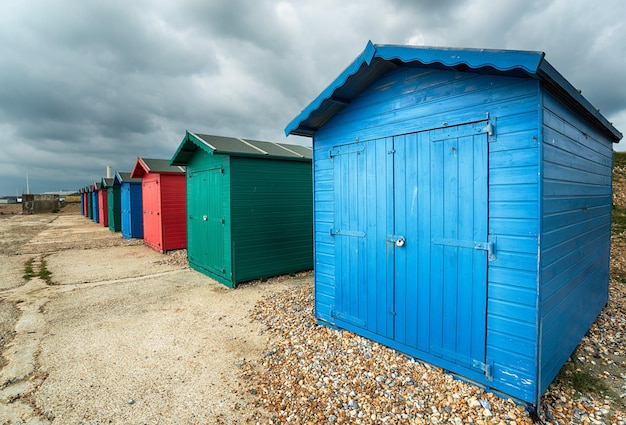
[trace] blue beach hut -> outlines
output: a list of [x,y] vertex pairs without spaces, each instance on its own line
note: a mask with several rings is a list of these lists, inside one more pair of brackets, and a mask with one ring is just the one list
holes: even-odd
[[91,191],[92,201],[92,210],[93,208],[92,217],[93,221],[100,224],[99,203],[98,194],[102,186],[100,182],[95,182],[92,187],[92,193]]
[[315,258],[315,311],[320,323],[352,331],[387,345],[484,386],[535,406],[608,300],[612,192],[611,177],[613,146],[623,135],[537,52],[455,49],[368,44],[363,52],[309,105],[285,128],[286,134],[313,137]]
[[138,238],[143,238],[143,220],[142,197],[142,178],[131,178],[129,172],[117,172],[114,179],[114,185],[120,185],[121,225],[122,236],[127,239]]

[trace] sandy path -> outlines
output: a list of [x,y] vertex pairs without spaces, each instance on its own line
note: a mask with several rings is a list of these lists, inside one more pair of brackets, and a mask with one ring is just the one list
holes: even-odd
[[[291,286],[310,283],[310,277],[263,284],[244,285],[231,290],[184,266],[168,264],[162,255],[142,246],[120,241],[121,237],[79,216],[56,216],[28,240],[15,236],[20,252],[28,252],[28,257],[0,255],[0,265],[11,268],[11,280],[0,287],[0,305],[17,306],[21,316],[14,321],[14,338],[3,352],[5,366],[0,371],[0,424],[50,424],[148,423],[153,424],[242,423],[252,410],[252,399],[240,377],[239,363],[259,356],[265,340],[259,323],[251,323],[247,313],[261,296]],[[24,285],[17,277],[23,274],[23,258],[35,258],[35,270],[43,257],[56,285],[50,286],[36,277]],[[0,233],[20,235],[3,227],[10,221],[13,227],[19,220],[13,217],[9,220],[0,220]],[[5,239],[2,252],[12,251]],[[56,242],[61,250],[52,250]]]

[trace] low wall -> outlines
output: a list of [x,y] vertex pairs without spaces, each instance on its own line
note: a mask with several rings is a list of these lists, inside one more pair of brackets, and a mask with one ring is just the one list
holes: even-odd
[[58,210],[64,206],[64,202],[60,200],[59,195],[28,194],[24,194],[22,197],[22,211],[24,215],[58,212]]

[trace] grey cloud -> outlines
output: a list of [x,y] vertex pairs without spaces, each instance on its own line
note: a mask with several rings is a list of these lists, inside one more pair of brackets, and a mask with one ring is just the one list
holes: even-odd
[[292,143],[308,143],[308,139],[283,137],[282,128],[325,88],[365,47],[366,42],[496,48],[546,51],[548,60],[623,131],[626,127],[626,87],[621,84],[626,52],[621,36],[626,28],[622,22],[626,9],[621,0],[608,0],[601,8],[582,0],[561,0],[495,3],[489,0],[368,0],[364,1],[304,0],[298,2],[193,0],[75,1],[6,0],[0,3],[0,194],[11,194],[22,185],[27,171],[42,191],[78,186],[102,177],[106,164],[127,172],[138,156],[170,157],[187,130]]

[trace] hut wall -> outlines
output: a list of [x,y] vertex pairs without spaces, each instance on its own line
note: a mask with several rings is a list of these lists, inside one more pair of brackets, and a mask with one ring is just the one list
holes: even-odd
[[312,211],[313,205],[311,163],[307,161],[270,160],[240,157],[231,157],[231,201],[233,256],[236,269],[235,281],[240,281],[311,269],[313,265],[313,246]]
[[542,101],[544,107],[542,151],[543,163],[542,177],[541,284],[541,293],[539,321],[542,329],[540,348],[542,354],[539,393],[543,393],[606,303],[608,297],[612,199],[612,167],[613,147],[611,141],[576,115],[566,106],[549,93],[544,93]]
[[[537,287],[539,222],[539,192],[540,85],[537,81],[477,74],[398,67],[373,84],[314,134],[314,204],[316,288],[316,315],[324,322],[352,330],[479,382],[503,390],[519,399],[534,400],[536,396],[536,377],[538,325],[536,312],[538,296]],[[356,309],[367,318],[366,330],[361,326],[342,321],[336,311],[337,297],[344,284],[336,281],[338,266],[347,259],[336,258],[338,239],[328,232],[335,226],[335,210],[342,208],[334,191],[338,181],[350,178],[350,170],[340,177],[335,175],[337,160],[330,153],[337,146],[376,141],[377,163],[364,161],[360,174],[354,177],[353,191],[357,190],[358,179],[367,184],[366,178],[387,167],[384,163],[393,151],[382,146],[385,138],[417,134],[414,138],[405,137],[406,149],[418,143],[421,132],[454,129],[459,125],[487,119],[487,114],[496,118],[495,135],[488,143],[488,234],[497,235],[497,260],[488,262],[485,350],[485,364],[494,374],[488,379],[485,374],[450,356],[430,351],[429,339],[436,338],[420,327],[429,325],[398,323],[398,318],[390,319],[385,310],[372,308],[374,299],[395,299],[396,295],[387,293],[384,273],[361,290],[362,299],[355,299]],[[388,202],[379,199],[378,204],[366,200],[360,211],[364,220],[371,216],[368,232],[379,232],[379,239],[394,231],[384,222],[376,222],[377,210]],[[429,306],[420,304],[408,295],[403,301],[406,311],[427,311],[449,297],[444,294],[442,299]],[[390,337],[389,330],[395,326],[405,332],[421,332],[421,342],[402,337]],[[371,275],[379,272],[369,269],[365,258],[362,263],[348,265]],[[416,257],[413,262],[417,268],[429,267]],[[412,169],[416,176],[431,172],[427,169]],[[366,199],[375,196],[370,192],[361,194]],[[385,256],[387,251],[381,248],[376,255]],[[430,161],[422,157],[424,166]],[[377,264],[386,264],[383,257]],[[368,252],[364,245],[363,256]]]

